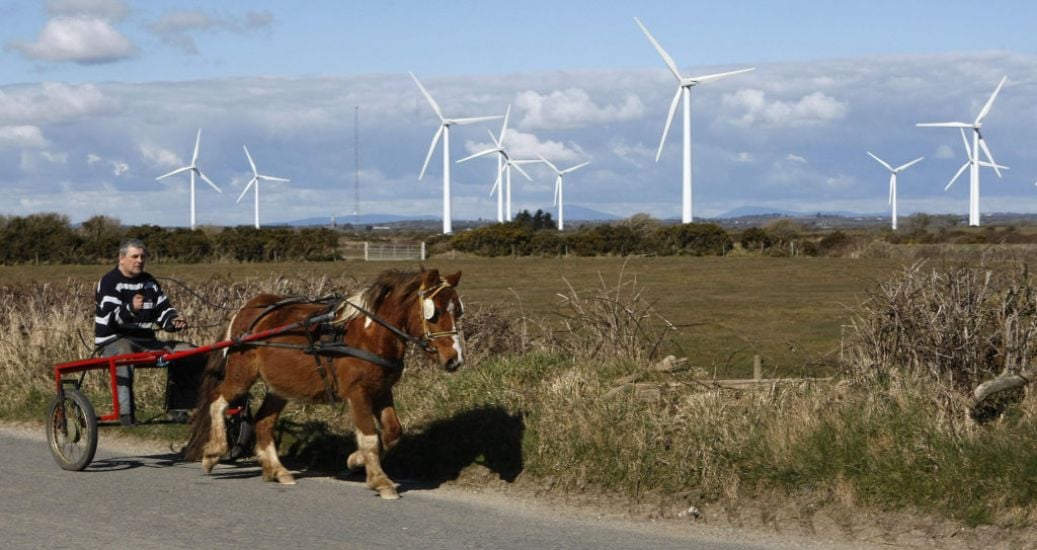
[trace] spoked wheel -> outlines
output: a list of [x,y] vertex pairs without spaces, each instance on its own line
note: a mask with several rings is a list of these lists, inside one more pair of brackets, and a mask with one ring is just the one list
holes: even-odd
[[95,455],[98,438],[97,418],[93,407],[89,400],[78,390],[69,388],[63,391],[63,396],[56,397],[49,406],[46,431],[51,453],[58,464],[63,470],[80,471],[87,467]]
[[226,434],[229,451],[226,457],[227,460],[234,461],[252,454],[254,443],[254,421],[251,411],[249,400],[245,399],[242,405],[237,413],[225,417]]

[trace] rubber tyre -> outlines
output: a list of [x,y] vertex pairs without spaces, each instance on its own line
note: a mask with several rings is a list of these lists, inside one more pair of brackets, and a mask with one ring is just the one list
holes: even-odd
[[70,471],[81,471],[89,465],[95,455],[98,439],[98,426],[97,419],[92,403],[77,389],[65,389],[64,394],[64,405],[62,409],[60,396],[55,398],[48,407],[46,434],[52,456],[61,468]]
[[239,414],[225,419],[227,439],[229,451],[225,458],[231,462],[253,455],[254,439],[254,419],[251,410],[250,404],[247,400],[244,405],[244,410]]

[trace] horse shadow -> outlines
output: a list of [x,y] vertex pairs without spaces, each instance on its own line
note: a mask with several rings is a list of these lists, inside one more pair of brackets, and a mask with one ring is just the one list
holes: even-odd
[[[501,407],[489,406],[463,411],[449,418],[437,420],[412,433],[405,432],[399,442],[383,459],[383,470],[399,484],[400,492],[436,488],[446,482],[458,479],[464,470],[474,465],[482,466],[502,481],[513,482],[523,470],[522,443],[525,430],[524,418]],[[317,472],[341,472],[347,456],[357,449],[354,434],[333,434],[323,422],[296,423],[282,419],[278,428],[283,447],[281,458],[287,467],[303,471],[298,477],[325,475]],[[363,471],[335,474],[342,479],[363,479]]]

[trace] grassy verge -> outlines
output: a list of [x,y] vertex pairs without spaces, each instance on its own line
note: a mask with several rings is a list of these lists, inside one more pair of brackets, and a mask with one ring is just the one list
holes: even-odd
[[[1029,396],[1013,403],[998,421],[979,425],[968,418],[966,400],[925,377],[921,370],[911,376],[844,376],[831,383],[798,383],[743,392],[702,385],[700,369],[661,371],[651,367],[658,358],[653,331],[641,331],[659,310],[642,278],[633,286],[602,284],[602,279],[583,272],[582,284],[555,290],[568,297],[569,310],[537,313],[494,307],[487,301],[470,308],[465,320],[472,360],[467,367],[450,375],[412,361],[397,390],[397,402],[407,435],[387,458],[386,468],[393,477],[444,483],[474,469],[510,483],[522,476],[558,492],[602,492],[630,502],[664,498],[675,508],[729,506],[764,494],[888,510],[911,508],[974,524],[1032,525],[1037,474],[1037,406]],[[63,284],[29,283],[0,287],[0,417],[39,420],[53,391],[50,364],[85,356],[77,331],[90,330],[81,312],[89,303],[90,285],[72,280]],[[282,452],[297,464],[340,470],[354,445],[346,415],[337,407],[291,405],[279,428]],[[208,301],[232,303],[261,290],[319,296],[330,288],[347,289],[356,281],[321,276],[238,281],[217,278],[201,287]],[[814,266],[829,270],[809,281],[824,295],[848,264],[807,263],[786,263],[782,278],[807,277]],[[222,312],[188,295],[178,302],[195,323],[215,325],[197,341],[217,341]],[[163,372],[143,370],[137,384],[138,400],[151,415],[162,402]],[[85,377],[85,388],[100,411],[107,403],[105,378],[95,373]],[[781,300],[768,298],[788,327],[810,311],[808,302],[781,309]],[[727,318],[745,317],[738,330],[750,331],[762,299],[747,301]],[[134,429],[136,433],[182,441],[183,426]],[[711,275],[702,299],[720,289],[731,265],[723,264]],[[689,352],[694,367],[700,367],[703,356]],[[729,347],[709,353],[734,353]],[[877,325],[874,334],[889,334]],[[736,303],[729,292],[724,303]]]

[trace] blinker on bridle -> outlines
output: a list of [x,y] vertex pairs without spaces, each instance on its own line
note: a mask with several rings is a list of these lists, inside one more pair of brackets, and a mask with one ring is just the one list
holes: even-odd
[[424,282],[418,292],[421,305],[421,314],[423,335],[421,339],[424,344],[427,351],[432,351],[431,346],[431,341],[437,338],[450,337],[458,335],[459,333],[456,322],[453,330],[432,332],[429,327],[428,322],[436,316],[436,308],[433,299],[440,291],[453,286],[446,281],[442,281],[437,285],[428,289],[424,288]]

